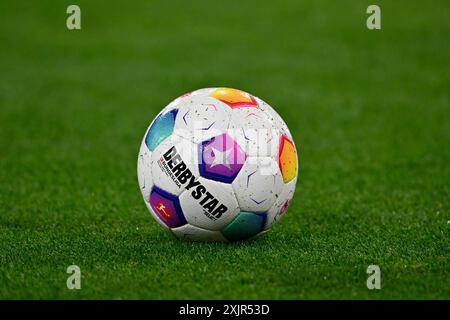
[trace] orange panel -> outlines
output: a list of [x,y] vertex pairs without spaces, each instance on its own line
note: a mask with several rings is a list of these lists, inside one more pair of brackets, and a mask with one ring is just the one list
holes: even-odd
[[295,147],[293,143],[284,135],[280,139],[279,160],[279,164],[280,168],[283,178],[284,182],[286,183],[292,180],[296,177],[297,173],[297,157]]
[[235,89],[229,88],[219,88],[212,92],[210,96],[223,102],[230,106],[231,108],[248,107],[258,107],[257,103],[254,97],[247,93],[243,91]]

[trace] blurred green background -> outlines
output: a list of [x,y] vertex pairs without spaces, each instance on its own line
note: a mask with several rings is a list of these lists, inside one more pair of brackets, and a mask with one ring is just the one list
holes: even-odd
[[[77,298],[122,299],[373,299],[450,299],[449,263],[450,129],[449,105],[450,79],[450,1],[219,1],[4,1],[0,1],[0,299]],[[300,153],[300,175],[293,203],[284,219],[258,240],[230,245],[187,243],[176,240],[154,222],[141,199],[136,176],[137,153],[144,131],[158,111],[176,97],[195,88],[223,86],[243,89],[269,102],[288,123]],[[371,31],[366,28],[366,7],[372,3],[381,6],[382,30]],[[73,263],[82,268],[82,290],[66,289],[66,268]],[[70,31],[66,29],[67,5],[80,5],[82,30]],[[381,266],[382,290],[368,290],[366,269],[371,263]]]

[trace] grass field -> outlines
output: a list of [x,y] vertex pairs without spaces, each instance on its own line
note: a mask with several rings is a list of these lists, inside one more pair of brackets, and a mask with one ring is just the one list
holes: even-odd
[[[382,31],[369,31],[366,27],[368,1],[299,1],[264,3],[256,1],[222,1],[215,4],[203,1],[77,1],[82,10],[82,31],[68,31],[66,23],[68,1],[5,1],[0,2],[0,299],[94,298],[109,299],[346,299],[450,299],[449,223],[450,217],[450,67],[450,6],[448,1],[376,1],[382,12]],[[272,104],[288,123],[300,152],[300,174],[294,201],[285,218],[265,235],[254,241],[234,244],[202,244],[177,241],[151,218],[141,198],[136,176],[137,151],[145,129],[158,111],[174,98],[193,89],[213,86],[228,86],[251,92]],[[82,271],[82,290],[66,289],[67,266],[77,264]],[[366,268],[372,263],[381,266],[382,290],[368,290]]]

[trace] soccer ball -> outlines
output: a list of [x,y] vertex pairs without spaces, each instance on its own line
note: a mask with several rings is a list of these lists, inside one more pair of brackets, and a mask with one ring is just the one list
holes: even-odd
[[229,88],[206,88],[187,93],[176,99],[164,108],[148,127],[140,147],[137,170],[141,192],[148,209],[158,223],[180,238],[197,241],[238,241],[252,238],[266,231],[284,215],[293,197],[297,179],[298,162],[296,148],[289,130],[282,118],[265,102],[243,91]]

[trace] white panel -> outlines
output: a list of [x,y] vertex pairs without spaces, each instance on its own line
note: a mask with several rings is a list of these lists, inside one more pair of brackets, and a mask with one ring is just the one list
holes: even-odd
[[269,229],[272,225],[276,223],[284,216],[292,198],[294,195],[296,185],[297,177],[295,179],[284,185],[282,191],[279,196],[272,208],[268,211],[267,216],[267,220],[265,230]]
[[259,107],[262,111],[263,110],[268,120],[272,122],[274,128],[275,128],[283,134],[285,134],[291,140],[292,140],[292,136],[289,130],[287,125],[280,115],[268,104],[262,100],[258,98],[255,99],[258,101]]
[[197,241],[212,241],[225,242],[227,241],[219,231],[213,231],[200,228],[187,224],[180,227],[171,229],[171,230],[175,235],[177,237],[184,240]]
[[282,189],[283,184],[281,174],[279,170],[277,162],[272,158],[264,157],[254,158],[248,158],[232,185],[238,201],[241,211],[260,212],[265,212],[271,208]]
[[152,174],[151,169],[151,151],[146,147],[144,140],[141,145],[138,157],[137,167],[137,171],[139,186],[144,200],[148,201],[151,190],[153,186]]
[[248,156],[267,156],[276,157],[278,150],[278,145],[280,133],[269,119],[265,112],[258,108],[237,108],[232,110],[230,124],[228,130],[228,134],[235,139]]
[[[186,140],[174,135],[171,135],[158,146],[154,151],[152,155],[152,173],[154,185],[174,195],[179,195],[183,192],[188,181],[183,181],[180,174],[177,178],[178,172],[173,170],[179,163],[183,162],[190,171],[193,177],[199,177],[198,164],[198,154],[196,145]],[[176,154],[171,157],[172,161],[164,159],[164,155],[174,146]]]
[[206,95],[193,95],[183,100],[179,106],[179,110],[176,118],[174,132],[177,135],[196,143],[199,143],[221,134],[225,132],[229,124],[231,108],[219,101]]
[[[238,204],[231,185],[210,180],[202,178],[199,178],[200,185],[193,187],[193,188],[182,193],[180,197],[180,203],[184,213],[184,215],[189,224],[202,228],[210,230],[220,230],[236,216],[239,211]],[[221,205],[223,205],[228,209],[220,215],[220,217],[214,217],[215,210],[217,210]],[[208,199],[207,191],[213,198]],[[217,204],[212,208],[214,204],[217,199]],[[203,190],[201,194],[199,192]]]

